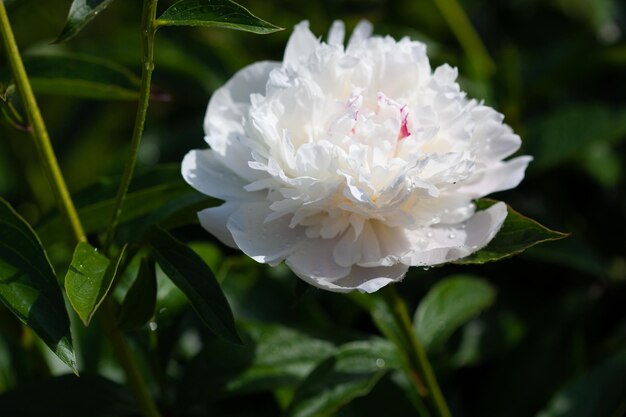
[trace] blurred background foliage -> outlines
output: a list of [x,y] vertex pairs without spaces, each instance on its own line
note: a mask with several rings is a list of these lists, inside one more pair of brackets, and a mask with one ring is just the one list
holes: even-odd
[[[158,270],[157,313],[149,323],[129,332],[137,356],[167,416],[337,415],[342,416],[416,416],[411,397],[404,394],[405,379],[393,370],[394,348],[383,340],[357,298],[302,287],[286,267],[267,268],[221,245],[197,225],[188,224],[196,208],[210,204],[179,180],[178,165],[188,149],[204,147],[202,122],[209,95],[237,70],[256,60],[280,60],[292,27],[304,18],[310,21],[313,32],[324,36],[334,19],[345,19],[350,30],[363,17],[374,23],[376,33],[422,40],[427,44],[433,67],[446,62],[458,67],[465,91],[501,111],[523,139],[523,153],[535,156],[521,187],[496,196],[526,215],[554,229],[573,233],[570,238],[534,248],[519,256],[484,266],[413,269],[397,288],[413,310],[434,285],[455,274],[474,274],[488,287],[476,311],[469,312],[454,332],[427,347],[455,417],[626,416],[626,102],[626,3],[612,0],[465,0],[460,3],[476,31],[477,38],[450,0],[328,0],[304,2],[297,0],[239,1],[255,14],[288,30],[265,36],[217,29],[175,28],[157,33],[153,96],[139,158],[140,169],[126,208],[129,213],[118,234],[129,240],[154,221],[167,221],[177,237],[191,245],[212,267],[232,305],[245,346],[236,346],[209,335],[182,295]],[[69,0],[6,0],[13,26],[24,57],[75,54],[113,63],[110,75],[99,68],[80,83],[63,83],[63,72],[72,70],[72,60],[28,68],[62,168],[79,207],[90,212],[89,222],[105,224],[127,151],[135,115],[136,82],[140,69],[140,2],[116,1],[70,42],[51,44],[60,32],[69,7]],[[118,382],[123,378],[97,323],[87,328],[72,317],[81,377],[47,378],[70,372],[31,333],[0,305],[0,416],[133,416],[137,411],[132,399]],[[53,213],[54,200],[38,163],[30,136],[5,121],[0,127],[0,193],[37,229],[61,278],[72,254],[72,246],[56,242],[67,233]],[[364,342],[380,370],[346,364]],[[109,76],[118,89],[88,99],[83,92]],[[139,266],[134,260],[115,292],[121,301]],[[0,52],[0,88],[10,78],[4,54]],[[311,415],[311,401],[326,402],[330,406]],[[316,399],[314,387],[327,387],[325,396]],[[343,365],[352,370],[337,381]],[[172,3],[161,0],[160,11]]]

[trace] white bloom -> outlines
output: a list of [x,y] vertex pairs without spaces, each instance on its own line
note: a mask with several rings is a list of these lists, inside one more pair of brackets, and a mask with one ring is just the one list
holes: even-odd
[[518,185],[531,158],[527,156],[502,161],[520,147],[520,138],[503,122],[503,116],[480,102],[468,99],[456,82],[457,70],[445,64],[432,71],[424,44],[405,38],[397,42],[390,37],[371,36],[371,24],[361,21],[344,48],[344,25],[335,21],[325,43],[315,37],[304,22],[297,25],[287,45],[283,62],[258,62],[243,69],[213,95],[209,103],[204,126],[209,149],[191,151],[183,160],[182,171],[187,182],[203,193],[226,201],[223,205],[199,212],[200,224],[227,245],[238,248],[257,261],[274,265],[284,260],[297,275],[312,285],[332,291],[375,291],[391,282],[401,280],[409,266],[429,266],[456,260],[483,248],[495,235],[506,217],[506,207],[502,202],[477,213],[472,200]]

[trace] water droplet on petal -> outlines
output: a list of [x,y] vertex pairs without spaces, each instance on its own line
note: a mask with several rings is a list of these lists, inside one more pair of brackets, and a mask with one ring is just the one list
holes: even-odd
[[453,239],[457,236],[453,233],[450,233],[448,236],[449,239]]
[[428,238],[432,238],[433,234],[432,232],[428,232],[427,235]]

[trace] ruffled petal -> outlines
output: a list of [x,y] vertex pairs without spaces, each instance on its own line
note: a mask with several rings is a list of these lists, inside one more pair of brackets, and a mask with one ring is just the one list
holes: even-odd
[[283,60],[283,64],[286,66],[297,66],[301,59],[308,57],[320,44],[320,43],[310,30],[308,21],[302,21],[294,27],[294,31],[290,37],[286,47]]
[[398,264],[387,266],[378,266],[366,267],[357,265],[347,266],[340,266],[335,260],[334,249],[341,238],[337,237],[333,239],[309,239],[302,243],[297,250],[286,259],[286,263],[295,274],[308,283],[316,287],[335,292],[346,292],[357,290],[364,292],[374,292],[391,282],[400,281],[408,269],[408,265]]
[[223,243],[228,246],[234,248],[238,248],[230,232],[226,226],[228,219],[239,207],[239,203],[228,202],[219,206],[206,209],[199,212],[198,215],[199,220],[202,227],[219,239]]
[[230,169],[224,166],[221,161],[210,148],[206,150],[194,150],[187,153],[183,160],[181,172],[186,182],[196,189],[204,194],[224,200],[231,199],[243,199],[250,198],[250,194],[244,190],[245,183],[243,179],[236,174]]
[[416,266],[431,266],[453,261],[467,256],[485,247],[495,236],[500,229],[507,215],[507,206],[503,203],[498,203],[485,210],[478,212],[462,225],[440,226],[430,227],[425,230],[407,231],[407,237],[412,249],[402,257],[402,262],[407,265]]
[[514,188],[523,180],[526,168],[533,158],[530,156],[521,156],[508,161],[496,164],[478,174],[472,179],[464,183],[455,191],[467,195],[471,198],[476,198],[488,195],[495,192],[502,191]]
[[372,35],[373,31],[373,26],[371,22],[365,20],[361,20],[354,29],[348,42],[347,49],[349,51],[359,45]]
[[280,62],[266,61],[261,61],[245,67],[236,73],[226,84],[215,91],[210,99],[204,121],[204,130],[207,135],[220,134],[226,136],[233,132],[243,133],[242,119],[250,104],[250,94],[264,94],[270,71],[281,66]]
[[296,250],[306,237],[304,229],[299,227],[289,228],[290,219],[287,215],[274,220],[266,222],[266,218],[273,212],[266,201],[261,202],[247,203],[242,204],[239,209],[230,216],[226,226],[231,233],[236,244],[247,255],[258,262],[276,265]]
[[317,283],[337,280],[350,274],[351,267],[340,266],[335,261],[333,254],[333,249],[340,238],[329,239],[317,238],[315,239],[308,239],[299,246],[298,250],[294,252],[286,259],[286,263],[292,270],[297,275],[312,285],[322,287]]
[[336,288],[332,291],[341,292],[356,290],[361,292],[372,293],[376,291],[390,283],[401,281],[408,270],[409,266],[401,264],[397,264],[391,266],[369,267],[353,266],[351,273],[347,276],[331,283]]
[[244,145],[241,140],[245,135],[243,120],[250,106],[251,101],[250,94],[259,94],[265,92],[270,72],[274,69],[280,67],[280,62],[263,61],[248,66],[239,71],[222,87],[215,91],[210,100],[204,120],[205,140],[214,152],[218,154],[227,166],[237,167],[238,174],[249,181],[254,180],[255,175],[248,166],[248,161],[252,160],[250,148]]
[[328,38],[328,44],[331,45],[343,46],[344,39],[345,35],[345,24],[340,20],[335,20],[332,25],[329,31]]

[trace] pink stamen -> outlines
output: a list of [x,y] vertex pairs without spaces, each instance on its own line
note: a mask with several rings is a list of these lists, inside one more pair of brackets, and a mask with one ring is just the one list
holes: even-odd
[[411,134],[408,129],[407,124],[408,112],[405,110],[406,106],[402,106],[400,110],[402,120],[401,123],[400,131],[398,135],[398,140],[401,140],[407,137]]
[[355,123],[351,129],[352,136],[353,135],[356,133],[356,124],[358,121],[359,110],[356,110],[355,112],[354,119]]

